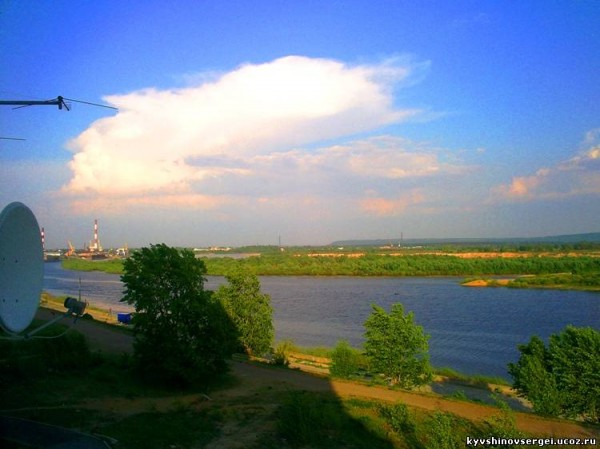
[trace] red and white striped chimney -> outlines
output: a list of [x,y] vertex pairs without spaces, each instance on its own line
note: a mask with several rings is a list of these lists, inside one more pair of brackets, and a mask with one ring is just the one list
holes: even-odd
[[94,249],[97,251],[99,251],[99,247],[98,228],[98,221],[99,220],[95,219],[94,226]]

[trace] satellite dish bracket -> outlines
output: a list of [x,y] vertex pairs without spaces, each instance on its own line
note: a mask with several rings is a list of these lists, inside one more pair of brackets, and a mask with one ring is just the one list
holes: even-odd
[[[66,318],[73,316],[75,317],[74,323],[83,315],[87,306],[87,303],[68,296],[65,300],[64,304],[67,309],[67,311],[38,327],[21,335],[10,331],[3,326],[1,326],[4,331],[10,335],[9,337],[3,337],[12,340],[18,339],[19,340],[32,338],[35,335],[46,328]],[[51,337],[43,337],[46,338],[53,338]]]

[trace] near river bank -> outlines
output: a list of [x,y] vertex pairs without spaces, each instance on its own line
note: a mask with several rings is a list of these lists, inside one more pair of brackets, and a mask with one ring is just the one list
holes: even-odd
[[[72,397],[61,407],[45,408],[42,416],[37,405],[22,405],[16,413],[27,418],[31,415],[52,421],[54,415],[78,414],[87,418],[78,422],[79,430],[99,432],[111,439],[118,439],[123,447],[131,447],[126,443],[130,430],[120,428],[127,425],[136,426],[143,420],[153,419],[154,426],[161,426],[175,419],[210,412],[210,416],[217,418],[210,447],[265,447],[264,440],[275,438],[273,424],[278,421],[280,407],[288,407],[289,395],[294,391],[304,391],[303,395],[314,394],[315,405],[326,406],[331,397],[338,397],[345,413],[357,414],[356,418],[369,423],[372,430],[383,404],[407,404],[414,419],[423,420],[431,413],[448,413],[457,418],[465,420],[461,425],[473,433],[474,426],[483,426],[500,415],[500,409],[483,403],[470,401],[435,390],[437,385],[448,386],[453,382],[437,381],[428,392],[412,392],[326,378],[326,373],[312,374],[302,372],[307,369],[299,361],[301,355],[294,355],[292,369],[274,367],[261,363],[239,359],[231,363],[231,373],[235,379],[229,387],[199,393],[133,394],[123,397],[112,391],[102,395],[96,393],[88,396],[80,390],[77,397]],[[598,428],[566,420],[543,418],[535,414],[512,411],[516,428],[534,437],[599,438]],[[117,329],[91,321],[80,321],[76,324],[69,324],[87,337],[92,347],[110,353],[131,353],[132,336]],[[384,447],[407,447],[387,429],[390,444]],[[41,308],[38,318],[49,319],[52,313]],[[95,374],[87,378],[103,380],[109,373],[104,372],[102,376]],[[289,447],[288,442],[276,440],[278,447]],[[492,393],[488,388],[480,388],[482,394]],[[295,421],[294,426],[303,424]],[[172,433],[171,439],[178,438]]]

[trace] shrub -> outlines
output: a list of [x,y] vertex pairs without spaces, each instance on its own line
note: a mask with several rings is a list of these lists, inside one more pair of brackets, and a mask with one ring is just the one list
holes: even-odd
[[330,374],[334,377],[345,378],[349,378],[356,373],[359,367],[360,354],[355,349],[351,347],[347,341],[341,340],[337,344],[331,354]]
[[434,412],[424,424],[428,449],[460,449],[464,448],[464,440],[456,431],[457,424],[456,419],[453,415],[446,413]]
[[273,355],[273,364],[281,366],[288,366],[289,364],[288,354],[293,346],[293,342],[289,340],[284,340],[278,344],[274,350]]
[[397,403],[393,405],[382,404],[378,406],[378,412],[385,420],[395,432],[402,434],[414,434],[416,429],[416,424],[413,415],[404,403]]

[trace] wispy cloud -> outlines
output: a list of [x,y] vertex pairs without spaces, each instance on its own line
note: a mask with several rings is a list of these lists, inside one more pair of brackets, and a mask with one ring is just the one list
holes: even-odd
[[545,167],[538,170],[532,175],[514,177],[510,183],[497,186],[492,188],[490,202],[507,201],[516,201],[521,202],[541,200],[553,200],[585,195],[600,195],[600,144],[598,144],[599,130],[592,130],[586,134],[584,144],[590,145],[586,150],[567,160],[550,167]]
[[413,189],[409,191],[402,193],[399,196],[391,198],[381,197],[375,192],[366,192],[367,196],[359,201],[360,206],[363,211],[369,214],[373,214],[379,216],[393,216],[398,215],[405,211],[410,206],[424,202],[426,198],[420,189]]

